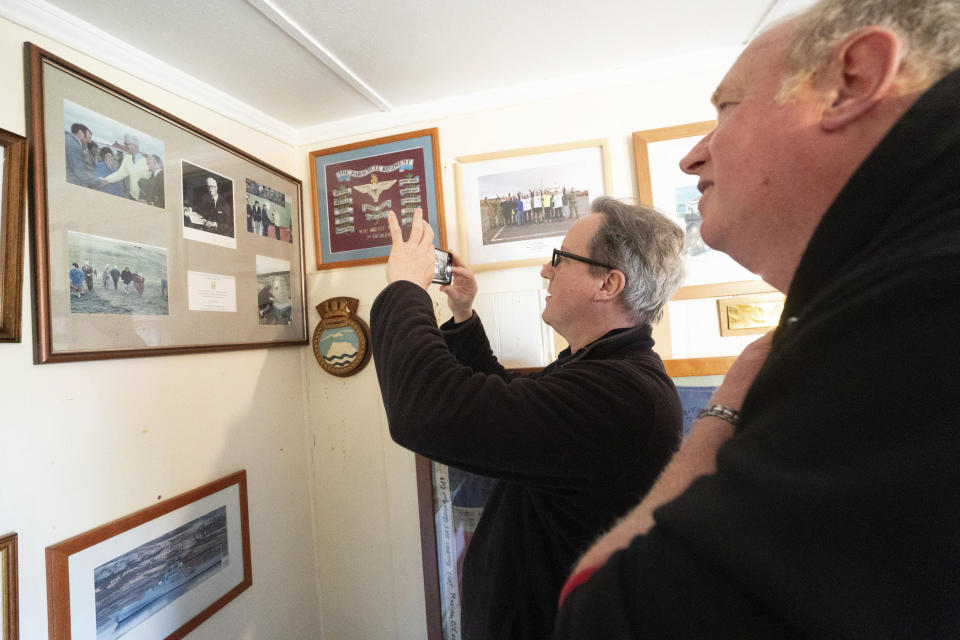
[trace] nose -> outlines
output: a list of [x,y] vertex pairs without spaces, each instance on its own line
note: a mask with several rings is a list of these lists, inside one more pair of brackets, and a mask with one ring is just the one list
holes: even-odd
[[712,136],[712,132],[704,137],[679,161],[679,166],[682,171],[688,174],[698,175],[698,173],[707,160],[708,156],[708,144]]
[[540,273],[541,277],[548,280],[551,280],[554,273],[555,268],[553,267],[552,263],[549,259],[543,266]]

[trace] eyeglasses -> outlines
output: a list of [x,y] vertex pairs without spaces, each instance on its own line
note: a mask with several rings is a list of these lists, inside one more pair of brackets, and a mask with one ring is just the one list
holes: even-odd
[[559,263],[561,257],[579,261],[588,264],[601,267],[612,270],[617,268],[579,255],[556,249],[553,249],[551,264],[555,268]]

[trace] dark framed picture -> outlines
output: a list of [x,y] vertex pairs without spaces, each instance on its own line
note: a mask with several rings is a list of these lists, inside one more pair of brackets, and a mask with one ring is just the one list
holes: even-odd
[[19,342],[21,338],[23,264],[24,244],[24,215],[27,157],[27,142],[25,138],[0,128],[0,342]]
[[390,210],[396,213],[406,236],[416,208],[422,209],[425,219],[434,230],[436,247],[446,249],[446,241],[437,128],[411,132],[312,152],[310,156],[314,209],[317,268],[324,269],[385,262],[389,254],[391,243],[387,220]]
[[46,548],[49,633],[51,640],[111,640],[122,637],[127,640],[164,638],[168,640],[184,637],[252,584],[246,471],[240,471]]
[[11,534],[0,537],[0,640],[16,640],[19,636],[18,613],[19,604],[18,591],[18,565],[17,534]]
[[[29,77],[28,119],[32,152],[31,216],[35,254],[36,358],[38,363],[306,344],[301,181],[57,57],[27,42]],[[285,264],[282,322],[261,322],[259,297],[263,259]],[[259,227],[236,206],[253,198],[263,213]],[[254,234],[255,227],[273,235]]]

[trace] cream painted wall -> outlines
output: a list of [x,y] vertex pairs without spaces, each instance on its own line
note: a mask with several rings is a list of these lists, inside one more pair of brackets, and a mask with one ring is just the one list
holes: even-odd
[[[314,467],[317,480],[314,509],[317,516],[317,543],[325,637],[347,640],[384,639],[417,639],[426,637],[413,455],[390,440],[372,364],[353,378],[335,379],[310,362],[307,369]],[[631,132],[709,119],[714,116],[708,100],[721,74],[705,74],[591,92],[587,86],[581,94],[431,121],[414,122],[402,128],[369,132],[363,136],[319,141],[299,148],[298,164],[309,171],[309,151],[405,131],[438,126],[447,235],[451,248],[458,250],[458,232],[453,161],[457,156],[586,139],[610,138],[614,196],[629,197],[635,194]],[[312,308],[327,297],[346,295],[360,299],[359,315],[368,320],[373,300],[386,283],[383,264],[345,269],[326,270],[307,274],[311,331],[320,318]],[[477,274],[481,291],[540,288],[539,267],[510,270],[508,283],[503,273],[487,272]],[[442,295],[433,286],[430,292],[440,307],[441,320],[448,317]],[[311,210],[313,197],[305,180],[305,209]]]
[[[27,640],[48,638],[44,547],[240,469],[247,469],[252,547],[253,586],[194,631],[190,640],[321,638],[311,501],[312,478],[305,413],[304,357],[311,357],[307,347],[264,349],[226,353],[33,366],[29,277],[24,286],[24,336],[21,344],[0,344],[0,534],[19,533],[20,638]],[[23,41],[31,41],[292,174],[303,173],[292,148],[0,19],[0,127],[24,133]]]

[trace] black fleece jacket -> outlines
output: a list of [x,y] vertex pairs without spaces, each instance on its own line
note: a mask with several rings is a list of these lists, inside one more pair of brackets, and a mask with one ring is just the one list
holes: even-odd
[[682,415],[675,390],[652,346],[649,325],[614,331],[571,355],[568,350],[542,372],[531,376],[510,376],[494,358],[478,317],[438,329],[430,297],[420,287],[406,281],[389,285],[374,302],[371,319],[374,358],[392,437],[397,443],[434,460],[498,479],[467,552],[463,578],[463,629],[465,639],[550,637],[560,588],[577,557],[648,489],[678,443]]

